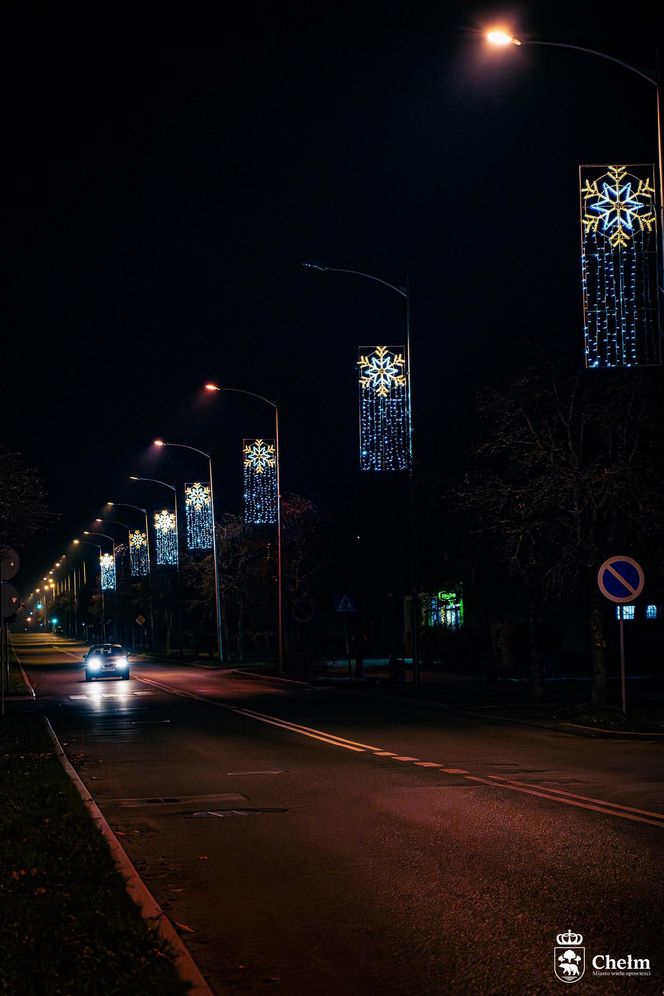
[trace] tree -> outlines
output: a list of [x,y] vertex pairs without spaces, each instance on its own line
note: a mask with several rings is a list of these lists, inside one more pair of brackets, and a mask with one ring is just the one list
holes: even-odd
[[45,490],[37,471],[28,464],[20,454],[6,449],[0,449],[0,544],[4,545],[23,544],[48,524],[54,517],[47,507]]
[[[593,705],[604,706],[606,694],[606,658],[600,598],[595,577],[602,559],[616,552],[652,555],[662,549],[664,534],[664,413],[660,371],[619,370],[606,372],[582,372],[570,377],[550,369],[528,371],[502,389],[485,392],[480,407],[484,436],[471,454],[471,467],[454,497],[475,518],[475,528],[501,564],[526,583],[530,594],[529,616],[532,634],[539,605],[567,593],[579,593],[589,607],[593,654]],[[543,684],[535,642],[532,638],[531,680],[534,696],[540,697]]]

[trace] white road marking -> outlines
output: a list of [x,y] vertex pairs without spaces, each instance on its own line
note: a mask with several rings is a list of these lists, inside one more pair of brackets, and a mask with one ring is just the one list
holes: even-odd
[[472,775],[465,769],[453,767],[444,767],[434,762],[421,762],[413,758],[350,741],[332,734],[306,727],[250,710],[236,707],[198,695],[173,689],[154,681],[142,677],[138,679],[161,688],[168,693],[191,698],[217,707],[226,709],[244,717],[262,722],[339,747],[358,752],[371,751],[375,757],[390,757],[395,760],[414,763],[419,766],[435,768],[448,774],[461,776],[474,783],[534,796],[545,800],[643,823],[664,829],[664,814],[652,813],[582,796],[576,796],[558,789],[544,789],[508,780],[501,776],[483,777]]

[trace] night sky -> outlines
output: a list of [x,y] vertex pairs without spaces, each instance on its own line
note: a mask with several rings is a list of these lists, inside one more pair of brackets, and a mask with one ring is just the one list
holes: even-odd
[[356,346],[404,343],[403,300],[367,280],[303,270],[303,259],[371,272],[399,285],[410,275],[416,447],[422,468],[447,476],[463,459],[476,388],[516,370],[548,345],[574,369],[582,364],[578,202],[578,163],[647,162],[656,158],[655,88],[616,65],[576,52],[534,46],[487,52],[480,31],[499,20],[524,37],[594,47],[654,74],[658,25],[644,4],[630,4],[618,18],[601,5],[552,3],[506,8],[469,4],[295,5],[223,7],[219,4],[13,4],[2,7],[3,119],[3,440],[41,470],[59,522],[25,556],[24,583],[49,566],[109,500],[161,506],[167,493],[130,483],[128,474],[193,480],[205,474],[204,462],[149,447],[155,436],[215,449],[221,510],[240,511],[241,436],[271,435],[271,411],[235,395],[200,397],[200,384],[209,379],[278,399],[282,410],[282,490],[303,493],[337,516],[358,490]]

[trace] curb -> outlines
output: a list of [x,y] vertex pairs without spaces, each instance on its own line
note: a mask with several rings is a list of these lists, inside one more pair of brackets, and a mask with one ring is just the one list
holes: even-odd
[[454,713],[480,719],[484,719],[532,728],[544,730],[587,739],[629,739],[637,741],[648,741],[657,742],[664,741],[664,734],[633,731],[620,731],[565,722],[551,723],[532,721],[482,712],[450,708]]
[[246,678],[257,680],[261,680],[269,683],[284,684],[293,684],[307,687],[313,690],[316,686],[307,681],[285,678],[275,675],[270,675],[258,674],[253,672],[240,669],[234,669],[229,672],[231,676],[235,675]]
[[188,996],[214,996],[195,962],[170,921],[141,878],[92,797],[68,759],[47,717],[43,717],[47,730],[54,744],[58,758],[77,790],[92,819],[106,840],[115,864],[123,879],[129,896],[135,902],[148,926],[153,929],[169,944],[173,951],[175,968],[181,980],[190,986]]

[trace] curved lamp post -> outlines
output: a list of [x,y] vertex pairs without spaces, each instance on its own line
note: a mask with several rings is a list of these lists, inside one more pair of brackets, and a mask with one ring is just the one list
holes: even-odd
[[277,532],[278,548],[277,552],[278,562],[277,566],[278,584],[278,645],[279,671],[283,672],[285,668],[285,648],[283,622],[283,574],[282,551],[282,527],[281,504],[280,469],[279,414],[278,403],[256,393],[242,389],[223,387],[213,383],[205,383],[205,390],[209,392],[230,393],[237,393],[258,399],[268,405],[274,410],[275,420],[275,446],[276,468],[277,506]]
[[308,269],[324,272],[344,273],[367,279],[387,287],[403,298],[406,303],[406,350],[408,369],[408,422],[410,458],[409,463],[409,483],[410,567],[411,623],[412,657],[413,663],[413,684],[418,686],[420,677],[419,670],[419,599],[416,576],[417,554],[417,523],[415,493],[412,404],[411,334],[410,329],[410,293],[408,277],[405,287],[391,283],[379,277],[362,271],[332,266],[316,261],[304,261],[303,266]]
[[[104,589],[100,587],[102,608],[102,637],[104,644],[106,641],[106,631],[105,608],[105,602]],[[98,551],[99,558],[101,558],[101,553],[102,549],[100,544],[87,541],[82,541],[78,539],[73,540],[74,545],[87,545],[95,547]],[[88,535],[87,531],[85,534]]]
[[662,266],[664,266],[664,169],[662,151],[662,136],[661,91],[660,82],[656,77],[648,75],[632,65],[608,54],[591,48],[565,43],[542,40],[527,40],[519,39],[503,28],[492,28],[485,33],[486,40],[492,45],[497,47],[522,46],[542,46],[568,49],[591,55],[616,64],[636,75],[654,87],[656,92],[657,148],[660,206],[660,234],[662,246]]
[[149,523],[147,509],[130,503],[126,503],[106,502],[108,508],[119,507],[130,508],[144,514],[147,556],[148,570],[149,609],[150,615],[150,643],[151,649],[154,649],[154,614],[153,603],[152,580]]
[[205,457],[208,461],[212,523],[215,598],[219,662],[223,663],[225,659],[223,647],[220,590],[218,561],[217,554],[216,527],[214,509],[214,500],[212,458],[210,453],[189,445],[164,441],[160,439],[156,439],[153,444],[159,447],[173,447],[186,449]]

